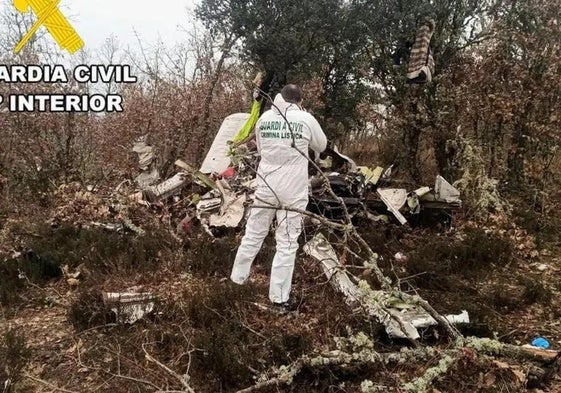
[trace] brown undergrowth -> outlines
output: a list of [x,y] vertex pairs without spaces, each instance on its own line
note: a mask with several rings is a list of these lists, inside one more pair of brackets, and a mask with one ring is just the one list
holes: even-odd
[[[374,338],[376,349],[383,352],[397,350],[401,344],[389,339],[379,324],[364,317],[361,311],[350,308],[326,280],[319,266],[300,255],[295,273],[293,294],[299,302],[298,312],[282,316],[268,306],[268,277],[275,241],[269,236],[255,264],[250,281],[246,286],[233,285],[227,278],[240,237],[235,231],[214,240],[199,230],[191,233],[183,244],[155,221],[143,225],[149,229],[142,235],[66,225],[55,227],[28,223],[15,228],[22,253],[3,264],[1,287],[3,316],[1,331],[4,335],[15,322],[22,325],[29,355],[19,357],[24,363],[14,380],[19,391],[43,391],[47,386],[37,379],[71,391],[153,392],[158,389],[168,390],[181,389],[181,383],[159,365],[148,359],[152,357],[180,375],[189,373],[191,386],[198,392],[229,392],[253,385],[258,377],[272,368],[288,364],[305,354],[333,349],[334,338],[363,332]],[[510,230],[478,229],[468,225],[446,230],[400,227],[392,225],[358,223],[367,241],[379,255],[380,266],[404,291],[417,291],[443,313],[470,312],[471,324],[460,327],[465,334],[498,338],[511,343],[526,343],[536,335],[544,335],[554,343],[561,338],[561,332],[555,322],[559,280],[543,280],[559,267],[541,254],[536,258],[513,242]],[[292,385],[280,390],[290,392],[359,392],[362,381],[369,379],[392,391],[423,371],[428,365],[401,365],[380,369],[356,367],[306,369],[299,374]],[[494,378],[498,385],[514,391],[521,383],[495,364],[483,358],[459,364],[434,386],[441,392],[495,391],[485,386]],[[101,290],[121,291],[134,286],[158,295],[155,311],[133,325],[120,325],[102,301]],[[358,268],[359,260],[351,253],[340,253],[349,269],[361,278],[375,282],[368,269]],[[71,270],[82,268],[79,284],[71,287],[57,268],[67,264]],[[428,329],[422,333],[424,342],[439,346],[446,342],[438,329]],[[532,267],[537,263],[547,263],[548,270],[541,272]],[[406,260],[395,260],[396,251],[407,255]],[[331,240],[338,241],[340,236],[332,233]],[[41,323],[44,318],[52,322],[48,325]]]

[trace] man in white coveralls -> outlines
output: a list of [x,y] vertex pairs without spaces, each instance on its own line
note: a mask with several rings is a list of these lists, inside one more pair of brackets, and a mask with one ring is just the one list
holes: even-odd
[[272,264],[269,297],[273,304],[284,309],[289,309],[289,299],[296,254],[298,249],[298,238],[302,229],[302,215],[297,212],[258,206],[280,206],[302,210],[306,209],[308,202],[308,147],[319,153],[325,150],[327,143],[326,137],[320,125],[312,115],[301,109],[302,91],[298,85],[288,84],[275,98],[273,107],[264,113],[256,123],[256,140],[261,159],[258,170],[254,207],[251,208],[244,236],[238,249],[230,279],[237,284],[244,284],[249,276],[251,266],[267,235],[275,215],[277,219],[276,240],[276,251]]

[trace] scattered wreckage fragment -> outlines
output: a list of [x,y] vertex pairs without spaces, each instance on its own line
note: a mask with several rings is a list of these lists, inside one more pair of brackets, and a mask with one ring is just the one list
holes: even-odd
[[106,306],[110,308],[116,315],[118,322],[122,324],[132,324],[139,320],[154,310],[156,297],[151,293],[136,292],[132,290],[124,292],[102,292],[103,299]]
[[144,135],[136,140],[133,146],[133,152],[138,153],[139,167],[142,172],[134,179],[140,188],[144,188],[154,184],[160,180],[160,176],[158,171],[154,164],[154,154],[153,147],[147,144],[148,135]]
[[189,179],[188,173],[179,172],[170,178],[159,184],[148,187],[144,191],[148,200],[163,199],[174,195],[180,192],[181,189],[188,183]]
[[[349,167],[357,167],[355,171],[339,172],[330,172],[325,174],[334,193],[343,200],[351,214],[354,215],[360,212],[376,221],[380,220],[380,216],[372,213],[377,212],[384,215],[384,210],[391,213],[403,226],[408,222],[405,215],[418,215],[422,209],[432,209],[446,211],[456,210],[461,207],[460,192],[442,177],[437,176],[433,190],[429,187],[422,187],[410,192],[403,188],[392,188],[391,174],[393,165],[384,170],[382,167],[370,168],[362,166],[355,166],[354,162],[350,162]],[[333,199],[322,181],[323,176],[315,176],[311,181],[311,189],[309,210],[332,219],[341,219],[343,214],[339,201]],[[329,152],[338,158],[342,156],[337,152]],[[330,162],[325,156],[322,162]]]
[[217,188],[202,196],[200,200],[197,204],[197,217],[200,221],[207,232],[211,234],[210,227],[226,227],[233,228],[238,227],[240,223],[243,219],[246,211],[246,197],[245,193],[237,194],[233,191],[228,183],[225,179],[218,179],[215,183]]
[[[196,170],[181,160],[177,160],[175,164],[179,171],[170,178],[157,184],[142,181],[137,177],[136,182],[141,191],[130,196],[130,198],[142,203],[165,199],[174,196],[178,196],[187,185],[194,183],[207,192],[200,196],[191,196],[192,203],[196,205],[196,216],[201,222],[206,231],[211,234],[210,227],[238,227],[245,215],[247,198],[246,191],[251,191],[254,186],[250,179],[243,179],[231,165],[230,142],[249,117],[249,114],[238,113],[227,117],[223,122],[217,135],[199,170]],[[133,150],[139,154],[139,167],[146,172],[151,165],[153,158],[152,148],[146,145],[146,136],[135,143]],[[188,213],[180,225],[181,229],[187,225],[193,217]],[[231,178],[236,185],[235,190],[225,178]]]
[[[338,291],[344,294],[347,304],[352,305],[359,305],[366,310],[370,316],[374,317],[386,326],[386,331],[390,337],[417,339],[421,337],[416,329],[437,325],[437,321],[418,306],[406,303],[385,291],[367,291],[359,285],[355,284],[347,272],[341,265],[334,249],[320,232],[303,246],[304,252],[320,262],[325,275]],[[469,314],[464,310],[458,315],[449,315],[445,317],[450,323],[469,323]]]
[[[388,222],[387,213],[396,218],[402,225],[408,222],[407,216],[418,215],[423,208],[449,211],[461,207],[460,192],[439,175],[436,179],[434,188],[422,187],[410,192],[403,188],[392,187],[392,177],[393,165],[387,168],[359,166],[350,158],[342,154],[334,147],[317,156],[315,160],[323,174],[318,174],[315,168],[311,168],[309,210],[331,219],[342,219],[343,210],[339,200],[334,200],[326,188],[325,177],[329,180],[329,185],[336,195],[343,200],[352,216],[361,214],[375,221],[382,220]],[[179,195],[188,184],[195,183],[202,188],[201,196],[192,199],[196,207],[196,216],[209,234],[212,227],[238,227],[243,219],[255,188],[255,171],[259,157],[251,143],[232,143],[236,138],[236,134],[248,120],[250,115],[246,113],[236,113],[225,118],[199,170],[195,170],[179,159],[175,164],[179,170],[174,176],[160,183],[147,185],[137,179],[137,183],[142,191],[133,195],[132,198],[139,201],[153,201]],[[139,154],[139,166],[146,171],[151,167],[154,154],[144,138],[135,143],[133,150]],[[183,221],[193,219],[189,215]]]
[[398,220],[402,225],[406,224],[407,222],[406,218],[401,214],[400,209],[404,206],[407,199],[407,189],[389,189],[377,189],[377,193],[388,209]]
[[236,113],[225,118],[202,164],[200,170],[203,174],[222,173],[230,166],[231,162],[229,151],[230,143],[238,132],[249,118],[251,114],[243,113]]
[[[252,173],[248,177],[243,157],[239,158],[240,150],[232,150],[230,141],[234,139],[235,135],[249,118],[249,114],[234,114],[225,119],[214,142],[198,172],[206,179],[204,183],[212,189],[202,196],[197,204],[197,216],[207,233],[212,234],[211,228],[234,228],[238,227],[246,215],[247,202],[252,199],[252,195],[255,189],[255,177]],[[253,155],[249,150],[241,149],[245,156]],[[237,161],[237,169],[232,166],[233,158]]]
[[[381,217],[374,214],[382,211],[391,213],[402,224],[408,223],[405,214],[412,215],[419,214],[423,208],[452,209],[461,207],[460,193],[440,175],[436,179],[434,188],[422,187],[410,192],[406,189],[392,187],[393,166],[386,168],[357,166],[353,160],[334,149],[330,149],[315,159],[323,174],[312,172],[310,180],[310,204],[308,209],[332,219],[338,219],[343,215],[339,199],[334,201],[326,186],[326,178],[331,189],[345,204],[352,215],[363,213],[375,220]],[[251,147],[232,144],[236,133],[248,119],[249,114],[235,114],[225,119],[200,169],[196,171],[181,161],[176,162],[179,172],[168,180],[145,188],[144,194],[160,200],[178,194],[189,182],[198,184],[205,191],[201,196],[191,197],[192,204],[197,206],[194,214],[188,213],[179,226],[186,226],[196,216],[208,233],[212,235],[212,228],[223,227],[238,227],[246,215],[247,207],[255,188],[255,170],[258,158]],[[325,274],[345,296],[349,304],[359,304],[386,326],[387,333],[392,337],[418,339],[420,334],[416,329],[438,324],[434,318],[418,306],[406,303],[386,291],[375,291],[363,283],[354,281],[341,266],[334,249],[322,235],[318,234],[303,247],[307,254],[320,261]],[[469,317],[464,310],[461,314],[446,316],[450,323],[469,323]]]
[[[403,208],[412,215],[419,214],[422,207],[440,209],[447,209],[451,210],[461,208],[460,192],[442,177],[439,174],[436,179],[434,189],[425,186],[408,193],[406,189],[395,189],[391,188],[381,189],[377,189],[377,193],[382,201],[403,226],[408,221],[401,212]],[[371,204],[375,201],[367,201]]]

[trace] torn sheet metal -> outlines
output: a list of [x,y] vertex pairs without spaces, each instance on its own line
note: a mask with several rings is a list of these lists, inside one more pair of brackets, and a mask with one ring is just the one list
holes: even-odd
[[392,164],[385,170],[382,176],[382,179],[386,180],[390,178],[392,176],[392,172],[393,170],[394,164]]
[[142,189],[146,188],[153,185],[159,181],[160,180],[160,176],[158,171],[155,167],[153,169],[149,171],[145,171],[138,175],[135,179],[135,181],[139,188]]
[[434,188],[435,196],[436,200],[448,203],[461,203],[460,196],[460,191],[453,186],[442,177],[443,176],[438,175],[436,179]]
[[[229,227],[234,228],[238,226],[242,220],[245,214],[245,207],[246,197],[245,193],[237,195],[232,191],[228,182],[224,179],[220,179],[215,182],[216,189],[202,197],[197,206],[197,215],[203,224],[209,227]],[[220,192],[220,197],[213,196]]]
[[144,135],[136,140],[133,146],[133,152],[138,153],[139,167],[141,170],[145,171],[149,169],[153,161],[154,157],[153,147],[146,144],[148,135]]
[[384,170],[382,167],[377,167],[373,169],[370,168],[365,166],[359,166],[358,169],[361,174],[365,177],[365,183],[375,185],[377,184]]
[[220,197],[209,198],[207,194],[198,202],[197,206],[197,210],[202,213],[209,213],[216,210],[219,210],[222,205],[222,198]]
[[[329,281],[333,283],[339,291],[345,295],[346,303],[350,305],[358,303],[366,307],[368,313],[386,326],[386,331],[390,336],[406,338],[408,336],[414,339],[418,339],[420,337],[416,329],[410,324],[402,320],[402,324],[408,333],[406,335],[402,330],[399,322],[383,309],[382,305],[374,304],[364,304],[364,296],[358,286],[353,282],[345,271],[339,268],[341,267],[335,251],[331,245],[322,234],[317,234],[314,238],[304,245],[303,250],[307,254],[319,261],[325,274]],[[400,318],[398,314],[395,318]]]
[[[408,304],[393,297],[388,292],[371,290],[367,299],[359,286],[355,284],[341,266],[335,251],[321,233],[304,245],[304,252],[320,262],[325,275],[336,288],[345,295],[346,303],[350,305],[358,302],[367,309],[369,314],[385,325],[389,337],[419,339],[418,329],[438,324],[428,313],[416,306]],[[449,315],[445,317],[450,323],[469,323],[469,316],[466,310],[457,315]],[[376,299],[375,305],[372,300]]]
[[129,220],[123,220],[123,223],[110,223],[94,222],[92,221],[88,223],[92,227],[100,228],[106,230],[120,233],[121,232],[130,232],[134,233],[138,235],[143,235],[145,230],[135,225]]
[[205,174],[216,173],[221,173],[229,167],[231,160],[228,154],[229,150],[229,146],[228,142],[233,140],[238,131],[243,127],[245,123],[251,115],[247,113],[236,113],[225,118],[206,156],[199,171]]
[[339,269],[339,263],[338,258],[333,248],[321,233],[318,233],[314,238],[304,245],[303,249],[305,253],[319,261],[328,281],[333,282],[338,288],[342,292],[346,295],[346,302],[350,305],[359,299],[359,292],[357,287],[344,272]]
[[[221,179],[216,182],[217,186],[220,191],[222,195],[223,202],[220,208],[220,216],[224,216],[229,215],[234,221],[239,215],[239,219],[235,225],[233,226],[237,226],[243,217],[244,208],[244,204],[246,199],[244,194],[236,196],[236,195],[232,190],[230,185],[225,179]],[[241,209],[241,215],[239,214]],[[231,221],[231,225],[234,223]]]
[[381,199],[387,207],[403,226],[407,222],[406,218],[403,216],[399,210],[404,206],[407,200],[407,189],[398,189],[389,188],[385,189],[377,189],[377,193]]
[[430,187],[426,186],[424,187],[422,187],[413,191],[418,197],[422,197],[427,194],[431,191]]
[[407,203],[409,210],[410,214],[419,214],[421,210],[420,196],[421,197],[431,192],[429,187],[422,187],[408,194],[407,199]]
[[187,184],[190,178],[191,177],[186,174],[182,172],[176,174],[170,178],[159,184],[154,186],[148,187],[145,191],[151,196],[155,198],[160,198],[164,199],[175,194],[179,193],[182,188]]
[[340,158],[346,161],[349,165],[349,172],[353,173],[356,172],[357,172],[357,168],[358,168],[355,162],[349,157],[339,152],[337,147],[335,145],[333,148],[334,153],[340,157],[338,158]]
[[121,232],[125,230],[126,228],[125,226],[121,224],[111,223],[91,222],[90,221],[90,225],[94,227],[105,229],[111,231],[117,232]]
[[132,324],[134,323],[154,310],[156,297],[150,293],[120,292],[102,292],[104,303],[116,314],[118,323],[123,323]]
[[141,189],[152,185],[160,180],[160,176],[158,170],[153,166],[154,156],[153,146],[147,145],[147,141],[148,135],[144,135],[136,140],[132,150],[138,155],[139,167],[142,173],[134,179]]
[[[401,312],[401,317],[409,322],[417,328],[425,328],[431,326],[435,326],[439,323],[432,317],[424,312],[419,312],[415,309],[405,310],[406,311]],[[444,316],[451,324],[470,323],[469,313],[465,310],[461,310],[463,311],[459,314],[455,315],[448,315]]]
[[227,206],[224,204],[221,209],[221,213],[215,214],[210,215],[209,220],[209,225],[212,227],[229,227],[233,228],[237,227],[242,220],[244,216],[245,212],[245,206],[246,196],[242,195],[232,200],[231,200]]

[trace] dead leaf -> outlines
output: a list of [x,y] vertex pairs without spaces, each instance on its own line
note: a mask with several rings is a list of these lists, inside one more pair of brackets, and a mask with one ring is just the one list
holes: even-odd
[[522,385],[524,385],[526,381],[526,374],[520,367],[516,366],[511,368],[512,373],[514,374],[518,382]]
[[496,375],[491,371],[490,370],[483,378],[482,387],[487,388],[489,388],[495,385],[496,381]]
[[498,360],[493,360],[492,363],[496,365],[498,368],[503,369],[509,369],[512,367],[509,364]]

